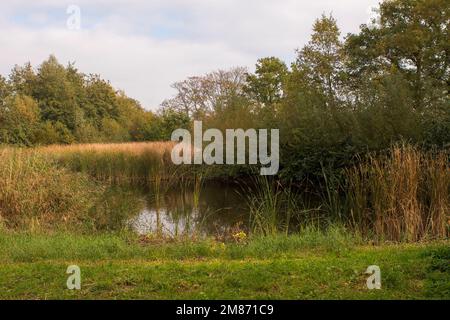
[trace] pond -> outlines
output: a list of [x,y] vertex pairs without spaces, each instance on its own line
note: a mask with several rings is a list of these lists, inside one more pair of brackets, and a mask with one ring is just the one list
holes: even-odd
[[[126,188],[114,188],[109,191],[107,196],[104,200],[104,207],[107,206],[109,214],[99,214],[96,218],[96,222],[101,229],[130,229],[140,235],[158,234],[172,237],[180,235],[214,236],[227,234],[232,230],[248,229],[249,211],[245,195],[242,188],[232,184],[213,182],[209,182],[201,187],[200,192],[194,192],[194,187],[176,188],[156,191],[152,189]],[[101,213],[102,209],[97,211]]]

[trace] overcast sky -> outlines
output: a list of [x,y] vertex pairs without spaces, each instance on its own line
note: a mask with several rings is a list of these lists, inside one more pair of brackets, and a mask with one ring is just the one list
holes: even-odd
[[[337,19],[343,35],[349,32],[356,32],[360,24],[367,22],[370,17],[370,8],[376,5],[380,0],[164,0],[73,0],[69,1],[59,0],[17,0],[19,1],[0,1],[0,74],[6,76],[14,65],[30,61],[35,67],[51,54],[55,54],[61,63],[74,62],[80,71],[87,73],[97,73],[109,80],[118,89],[123,89],[130,96],[140,101],[145,108],[155,110],[163,100],[174,95],[170,85],[189,76],[201,74],[218,69],[224,69],[235,66],[244,66],[252,70],[257,59],[266,56],[277,56],[289,63],[294,59],[295,49],[301,47],[308,41],[314,20],[323,13],[332,13]],[[72,4],[78,6],[81,12],[81,27],[78,31],[67,28],[67,7]]]

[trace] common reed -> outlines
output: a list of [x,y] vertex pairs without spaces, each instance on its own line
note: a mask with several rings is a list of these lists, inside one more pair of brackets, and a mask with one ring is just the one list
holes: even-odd
[[[431,239],[444,239],[449,236],[450,226],[450,176],[449,155],[445,152],[426,152],[409,145],[393,146],[390,151],[383,155],[372,154],[363,159],[354,167],[345,169],[342,174],[331,177],[324,174],[324,183],[311,192],[294,191],[289,186],[283,185],[278,181],[262,177],[256,178],[253,188],[248,190],[248,201],[250,212],[252,231],[257,234],[270,235],[296,229],[291,227],[297,223],[302,233],[306,226],[324,230],[334,225],[345,226],[348,231],[366,238],[382,241],[413,242]],[[317,202],[308,203],[308,199],[314,199],[315,193],[321,194]]]
[[354,227],[367,234],[371,231],[377,238],[396,241],[417,241],[429,238],[443,238],[448,237],[449,231],[448,221],[450,212],[450,170],[448,156],[445,152],[434,153],[421,151],[411,146],[404,145],[393,147],[387,156],[370,156],[367,161],[363,161],[357,166],[346,171],[346,185],[345,194],[349,222]]
[[171,149],[175,143],[172,142],[130,142],[126,143],[101,143],[83,144],[61,145],[51,145],[38,148],[41,151],[53,154],[77,153],[90,151],[95,152],[121,153],[136,154],[141,154],[150,151],[162,155]]
[[38,150],[54,159],[59,163],[77,172],[84,172],[101,181],[113,184],[127,184],[153,186],[160,187],[161,181],[173,179],[175,173],[181,167],[175,167],[170,160],[170,150],[174,143],[168,142],[146,142],[142,143],[102,144],[93,144],[71,145],[65,146],[59,145],[43,147]]
[[90,209],[94,204],[98,196],[103,190],[101,186],[96,184],[83,174],[75,173],[55,165],[55,163],[44,157],[39,152],[28,150],[7,148],[0,151],[0,220],[9,227],[31,230],[54,228],[61,226],[72,228],[78,228],[87,217]]
[[302,210],[299,204],[301,199],[293,191],[290,185],[284,187],[280,181],[269,178],[266,176],[256,176],[246,191],[247,197],[247,202],[250,212],[250,225],[252,233],[263,235],[275,235],[280,232],[289,233],[292,219],[296,220],[306,213],[306,210]]

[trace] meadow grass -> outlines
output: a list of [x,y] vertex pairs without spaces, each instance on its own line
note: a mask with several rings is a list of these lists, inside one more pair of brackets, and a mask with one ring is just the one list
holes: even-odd
[[171,149],[174,144],[173,142],[164,142],[138,142],[116,143],[101,143],[81,144],[59,145],[50,145],[37,148],[41,151],[46,153],[57,154],[76,153],[93,152],[122,153],[141,154],[150,151],[162,155],[167,151]]
[[[212,240],[172,242],[155,245],[141,242],[129,235],[105,234],[95,236],[60,233],[51,235],[18,233],[0,233],[0,298],[7,299],[218,299],[450,299],[448,261],[450,257],[449,242],[441,242],[371,246],[358,244],[359,240],[340,233],[333,235],[312,233],[291,236],[261,237],[250,238],[246,243],[219,243]],[[380,266],[382,273],[382,289],[370,291],[366,287],[366,267],[374,264]],[[66,288],[67,267],[73,263],[81,267],[82,290],[71,291]],[[331,239],[339,239],[333,247],[329,246]]]
[[326,230],[318,230],[314,228],[305,228],[299,233],[292,235],[252,236],[243,240],[221,242],[212,237],[204,238],[193,238],[188,236],[167,238],[150,238],[125,231],[121,232],[102,232],[94,234],[81,234],[73,232],[54,231],[50,232],[39,232],[0,230],[0,261],[7,262],[30,262],[44,260],[66,260],[72,258],[92,261],[106,259],[146,259],[150,260],[167,259],[193,259],[210,258],[233,259],[258,258],[258,259],[296,256],[300,250],[312,250],[336,252],[343,252],[355,246],[366,244],[361,238],[340,227],[331,227]]

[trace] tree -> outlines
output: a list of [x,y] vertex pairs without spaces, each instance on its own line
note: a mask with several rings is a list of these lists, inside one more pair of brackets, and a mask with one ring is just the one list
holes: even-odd
[[24,66],[15,65],[11,72],[9,76],[9,83],[12,89],[15,93],[25,95],[32,96],[36,80],[36,75],[34,69],[28,61]]
[[37,144],[45,144],[43,145],[52,144],[70,144],[74,142],[75,138],[67,127],[62,123],[58,121],[54,122],[48,121],[44,121],[46,122],[41,123],[36,133],[36,140]]
[[101,79],[99,75],[89,75],[85,84],[86,90],[86,103],[82,106],[86,116],[94,121],[99,128],[103,118],[109,118],[117,120],[119,116],[119,110],[116,96],[116,92],[109,82]]
[[204,77],[189,77],[188,79],[174,83],[171,87],[177,91],[177,93],[174,98],[166,100],[162,103],[162,107],[166,109],[170,109],[176,112],[182,112],[188,116],[191,116],[198,119],[202,117],[211,110],[211,106],[209,104],[206,88],[206,82]]
[[288,69],[285,63],[278,58],[274,57],[265,58],[259,59],[256,65],[256,69],[255,74],[247,74],[245,90],[250,96],[252,98],[264,106],[279,102],[283,96],[283,84],[288,73]]
[[32,145],[34,141],[35,130],[36,130],[39,119],[39,110],[36,102],[30,96],[16,95],[10,95],[5,99],[3,104],[0,104],[0,142],[5,143],[23,145]]
[[103,118],[102,120],[101,127],[101,131],[103,134],[104,138],[106,141],[117,142],[129,141],[129,134],[127,128],[122,126],[119,122],[111,118]]
[[128,139],[135,141],[141,141],[145,140],[149,138],[149,134],[150,126],[154,125],[154,116],[152,112],[144,110],[138,101],[134,99],[128,97],[123,91],[119,91],[116,97],[118,110],[118,122],[122,127],[126,128],[127,132]]
[[43,120],[46,121],[61,122],[69,130],[74,131],[77,126],[79,120],[77,116],[79,115],[75,92],[75,89],[67,78],[67,72],[64,66],[60,64],[54,56],[51,56],[40,65],[35,82],[33,86],[33,96],[38,102]]
[[190,119],[185,113],[181,112],[177,112],[173,110],[169,109],[164,109],[160,111],[159,125],[154,127],[157,131],[152,134],[158,137],[157,140],[170,140],[173,131],[177,129],[190,129]]
[[182,112],[188,116],[197,119],[203,119],[216,112],[220,112],[228,107],[237,96],[242,96],[246,77],[246,70],[243,68],[233,68],[226,71],[220,70],[201,76],[191,77],[183,81],[175,83],[172,87],[178,91],[174,98],[164,101],[162,105],[163,109],[170,109],[176,112]]
[[375,80],[386,74],[400,73],[409,83],[414,96],[414,107],[421,109],[444,97],[450,83],[450,47],[449,43],[450,17],[450,7],[447,0],[393,0],[382,2],[378,11],[380,16],[377,23],[372,26],[362,25],[360,34],[352,34],[347,37],[345,48],[348,55],[347,67],[355,88],[359,88],[358,84],[363,77]]
[[335,105],[338,98],[343,74],[343,55],[342,44],[339,38],[340,32],[335,19],[331,16],[323,16],[315,22],[313,28],[313,33],[309,42],[305,47],[297,51],[298,55],[297,59],[293,66],[294,71],[298,72],[303,75],[308,84],[327,97],[327,105]]
[[244,87],[244,91],[250,100],[255,106],[254,110],[259,126],[267,127],[271,127],[275,125],[277,114],[278,116],[280,102],[284,96],[284,87],[289,71],[285,63],[279,59],[274,57],[265,58],[259,59],[256,65],[256,69],[254,74],[247,74],[246,83]]
[[0,75],[0,106],[2,106],[6,97],[10,94],[11,90],[10,85],[9,85],[4,77]]

